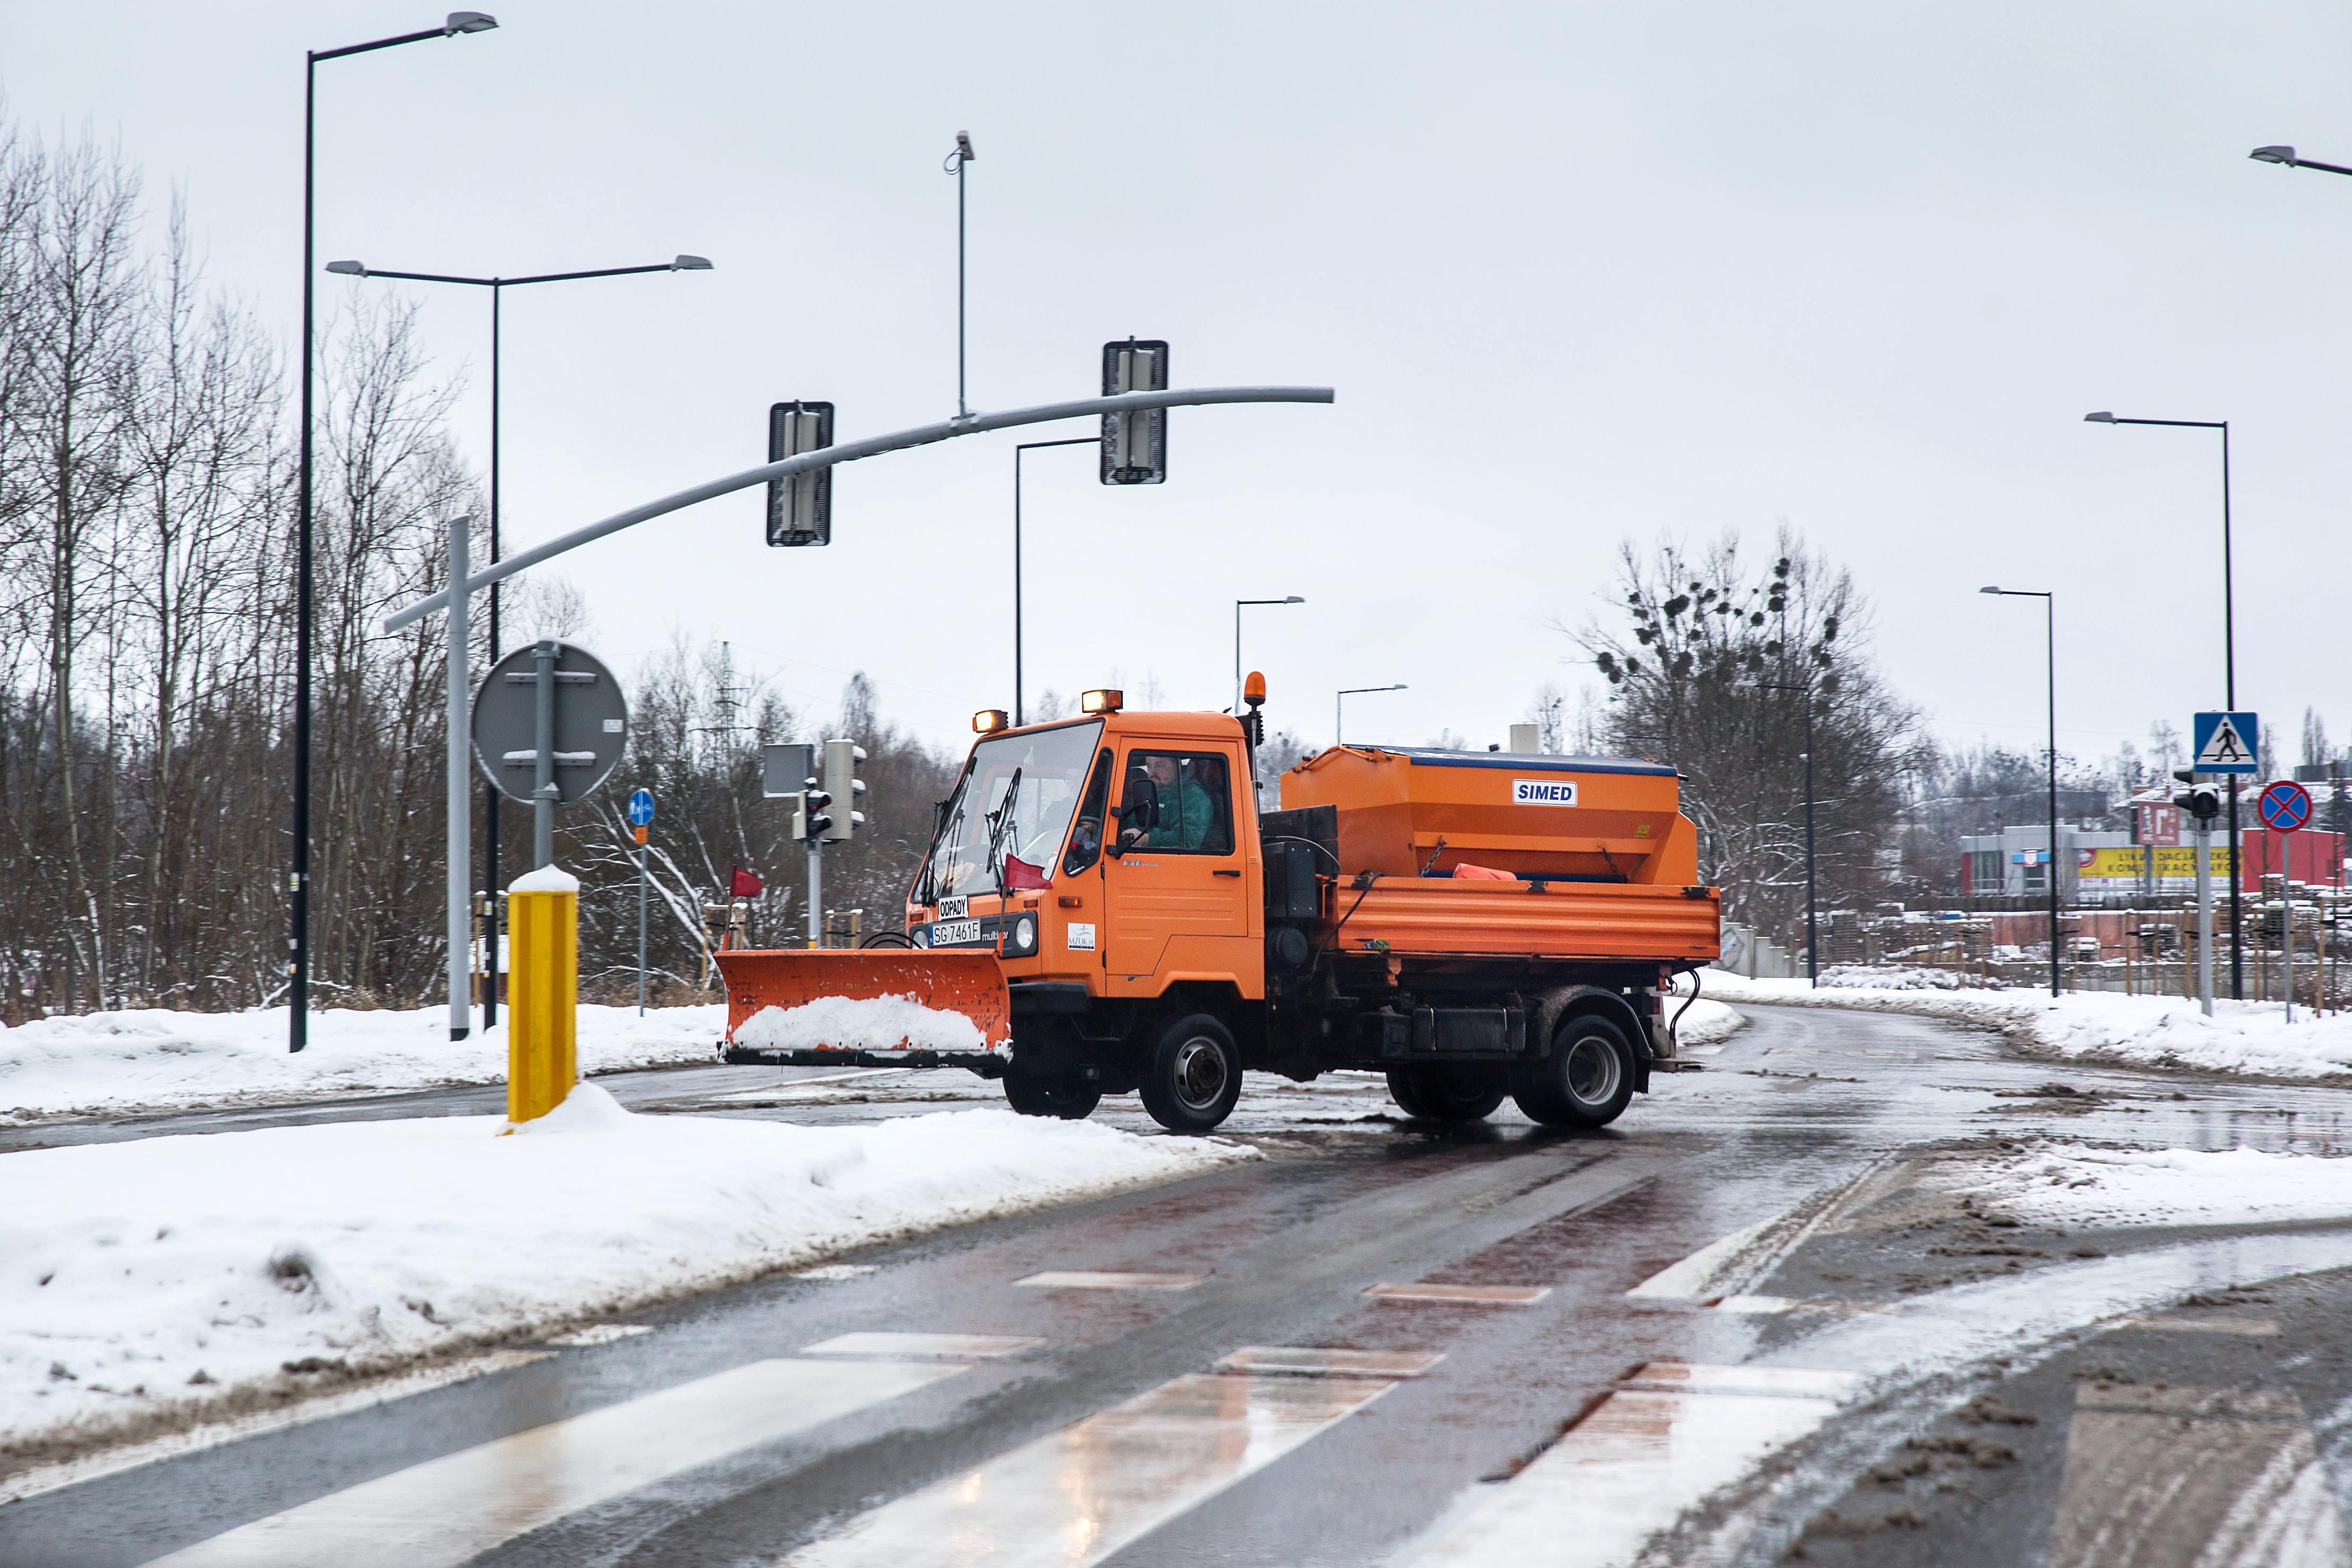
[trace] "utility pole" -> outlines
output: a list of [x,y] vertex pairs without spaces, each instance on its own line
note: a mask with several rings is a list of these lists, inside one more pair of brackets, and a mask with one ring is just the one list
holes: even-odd
[[968,133],[960,130],[956,134],[956,146],[944,162],[943,171],[956,179],[958,196],[958,419],[970,416],[966,395],[966,209],[965,166],[976,157]]

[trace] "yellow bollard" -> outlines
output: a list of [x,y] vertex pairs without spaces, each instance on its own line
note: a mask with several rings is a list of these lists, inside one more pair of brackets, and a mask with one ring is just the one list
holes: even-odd
[[576,1042],[578,881],[550,865],[516,880],[509,889],[509,1127],[545,1115],[562,1102],[578,1077]]

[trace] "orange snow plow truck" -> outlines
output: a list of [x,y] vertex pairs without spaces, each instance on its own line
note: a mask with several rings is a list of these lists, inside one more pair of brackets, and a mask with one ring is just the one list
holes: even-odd
[[1694,825],[1679,812],[1675,770],[1643,761],[1349,745],[1333,747],[1280,776],[1280,810],[1258,810],[1254,769],[1264,685],[1253,675],[1247,717],[1204,712],[1123,712],[1118,692],[1087,693],[1083,717],[1012,729],[988,712],[908,895],[904,928],[859,951],[736,950],[717,955],[730,999],[727,1061],[965,1068],[1001,1080],[1020,1113],[1082,1118],[1107,1094],[1137,1092],[1160,1124],[1191,1134],[1216,1127],[1234,1107],[1244,1070],[1307,1081],[1332,1070],[1380,1071],[1407,1114],[1458,1122],[1486,1117],[1507,1096],[1540,1124],[1591,1127],[1612,1122],[1655,1071],[1684,1070],[1660,999],[1670,978],[1718,955],[1719,891],[1696,883]]

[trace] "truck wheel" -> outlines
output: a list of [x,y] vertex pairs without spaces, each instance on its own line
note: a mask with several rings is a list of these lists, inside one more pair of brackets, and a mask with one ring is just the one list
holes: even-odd
[[1010,1073],[1003,1080],[1009,1106],[1020,1114],[1076,1120],[1087,1117],[1100,1102],[1100,1088],[1074,1074],[1045,1075]]
[[1633,1083],[1633,1054],[1616,1026],[1604,1018],[1589,1015],[1570,1018],[1557,1030],[1548,1053],[1512,1091],[1515,1103],[1533,1121],[1554,1126],[1599,1127],[1614,1121],[1630,1103]]
[[1145,1107],[1156,1122],[1171,1132],[1195,1134],[1210,1132],[1223,1121],[1236,1103],[1242,1084],[1238,1050],[1227,1028],[1212,1014],[1197,1013],[1176,1019],[1158,1037],[1139,1087]]
[[1447,1122],[1475,1122],[1486,1117],[1501,1103],[1506,1092],[1495,1074],[1461,1065],[1432,1065],[1389,1070],[1387,1079],[1391,1098],[1408,1116]]

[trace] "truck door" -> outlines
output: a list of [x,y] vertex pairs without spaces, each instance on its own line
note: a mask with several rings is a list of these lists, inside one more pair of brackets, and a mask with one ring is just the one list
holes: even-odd
[[[1250,975],[1246,866],[1234,823],[1234,755],[1199,742],[1130,740],[1121,758],[1121,837],[1139,827],[1141,837],[1119,857],[1105,856],[1105,970],[1114,985],[1129,978],[1146,982],[1167,972]],[[1135,990],[1151,995],[1159,986],[1140,983]]]

